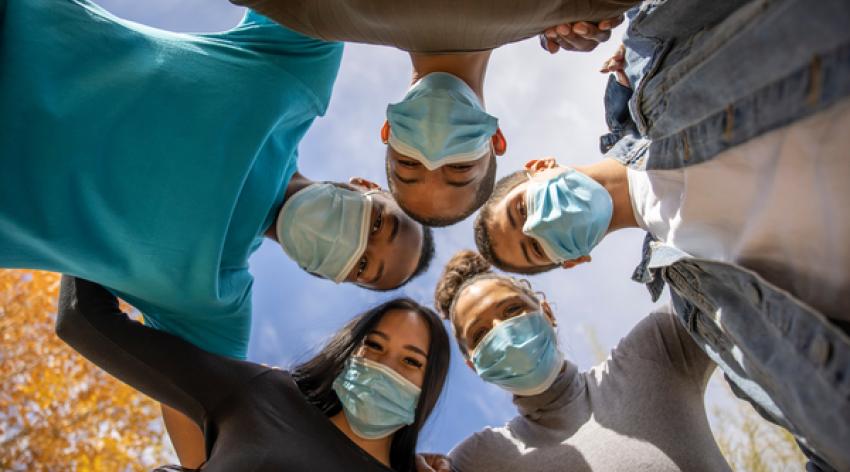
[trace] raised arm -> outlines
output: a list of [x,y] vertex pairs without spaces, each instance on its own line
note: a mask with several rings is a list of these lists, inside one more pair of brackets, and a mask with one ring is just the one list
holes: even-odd
[[259,365],[227,358],[206,352],[179,338],[135,322],[119,310],[117,298],[100,285],[70,276],[62,276],[56,332],[58,336],[85,357],[112,375],[149,396],[185,414],[199,425],[203,425],[204,416],[216,407],[220,401],[252,377],[267,369]]

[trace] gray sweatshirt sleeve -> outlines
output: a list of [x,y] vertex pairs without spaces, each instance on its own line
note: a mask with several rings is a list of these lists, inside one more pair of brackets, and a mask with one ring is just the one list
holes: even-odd
[[622,339],[614,351],[614,355],[637,357],[654,362],[662,373],[669,373],[690,379],[702,390],[706,385],[715,365],[695,342],[673,312],[672,306],[667,305],[652,313],[637,324],[626,337]]
[[230,0],[235,4],[248,7],[297,32],[319,39],[393,46],[407,51],[429,53],[475,51],[494,49],[500,46],[535,36],[551,26],[581,20],[596,21],[617,16],[641,1],[633,0],[426,0]]

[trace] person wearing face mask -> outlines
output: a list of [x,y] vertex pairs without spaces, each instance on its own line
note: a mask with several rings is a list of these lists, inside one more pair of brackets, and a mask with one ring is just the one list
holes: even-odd
[[331,280],[381,290],[399,287],[426,269],[434,250],[430,232],[404,214],[388,193],[363,178],[335,184],[315,182],[297,173],[298,144],[317,117],[325,114],[341,58],[342,44],[307,38],[249,10],[237,27],[220,33],[186,34],[163,31],[117,18],[87,0],[3,1],[0,36],[0,112],[4,118],[0,138],[0,267],[42,269],[74,275],[98,282],[142,311],[148,325],[178,336],[209,352],[244,359],[250,335],[252,279],[247,260],[266,237],[279,242],[287,255],[308,272]]
[[667,284],[678,315],[696,340],[723,370],[737,395],[753,404],[763,417],[792,431],[808,458],[807,471],[850,470],[850,450],[846,446],[850,431],[850,317],[846,302],[850,284],[850,216],[842,202],[850,201],[850,164],[846,158],[850,137],[850,3],[842,0],[811,2],[803,0],[681,0],[674,2],[646,2],[628,12],[629,22],[621,52],[602,68],[612,73],[606,92],[606,116],[611,132],[600,141],[605,156],[629,167],[617,180],[626,184],[638,227],[647,231],[642,257],[632,279],[645,284],[655,300]]
[[503,427],[487,428],[462,441],[449,454],[452,470],[470,472],[592,470],[713,471],[730,470],[711,434],[704,406],[705,388],[715,366],[666,307],[640,321],[602,363],[584,372],[564,357],[558,345],[557,320],[550,305],[524,281],[490,271],[490,264],[474,251],[461,251],[449,261],[435,290],[435,304],[442,316],[450,321],[459,348],[469,366],[482,380],[512,393],[519,414]]
[[[590,260],[590,253],[606,234],[626,226],[648,231],[642,261],[632,278],[647,285],[655,301],[668,283],[677,313],[700,345],[723,370],[737,395],[751,402],[764,417],[795,434],[813,470],[842,470],[850,467],[850,455],[840,439],[850,434],[850,407],[843,379],[850,374],[850,325],[845,302],[850,286],[850,252],[844,243],[850,236],[850,217],[833,202],[850,200],[850,165],[842,152],[850,143],[845,128],[850,128],[850,102],[845,99],[787,126],[771,130],[740,145],[681,168],[669,168],[662,158],[649,154],[642,170],[628,166],[616,143],[602,162],[577,168],[561,167],[552,159],[529,162],[524,170],[502,178],[474,224],[478,250],[498,267],[511,272],[536,273],[560,266],[568,268]],[[602,140],[604,149],[619,136],[619,144],[629,139],[628,129],[635,130],[626,102],[631,96],[628,77],[622,70],[626,49],[613,58],[618,79],[610,79],[606,101],[613,132]]]
[[449,339],[441,321],[433,311],[405,298],[392,299],[362,313],[346,323],[314,357],[288,371],[237,360],[204,351],[179,338],[131,320],[120,311],[116,298],[100,285],[66,275],[62,280],[56,330],[59,337],[107,372],[153,398],[180,410],[204,429],[207,460],[199,469],[206,471],[331,471],[340,470],[413,472],[417,438],[435,406],[443,388],[449,365]]
[[597,0],[590,2],[567,0],[543,0],[530,2],[454,1],[425,2],[417,1],[383,1],[363,2],[347,1],[231,0],[235,4],[250,7],[294,30],[315,38],[391,46],[409,52],[413,70],[411,87],[400,101],[388,105],[380,136],[386,146],[386,171],[390,190],[402,209],[419,222],[431,226],[446,226],[465,219],[481,206],[492,192],[496,169],[496,157],[506,153],[507,143],[496,118],[486,111],[483,93],[486,72],[492,49],[540,34],[541,45],[551,52],[562,49],[587,51],[609,38],[611,30],[623,20],[621,14],[639,0]]

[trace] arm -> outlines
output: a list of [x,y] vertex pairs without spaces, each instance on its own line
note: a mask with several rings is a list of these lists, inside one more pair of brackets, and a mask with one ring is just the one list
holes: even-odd
[[615,354],[636,357],[654,362],[662,371],[690,380],[703,392],[715,365],[696,343],[673,312],[673,307],[668,304],[641,320],[619,344],[615,349]]
[[206,454],[204,437],[202,431],[194,421],[178,411],[161,403],[161,411],[164,424],[170,440],[181,465],[193,469],[199,469],[206,460]]
[[197,425],[202,425],[206,414],[214,409],[221,399],[265,369],[261,366],[208,353],[181,339],[133,321],[119,310],[117,299],[101,286],[75,277],[63,276],[60,294],[56,330],[58,336],[88,359],[112,375],[149,396],[178,410],[193,420]]

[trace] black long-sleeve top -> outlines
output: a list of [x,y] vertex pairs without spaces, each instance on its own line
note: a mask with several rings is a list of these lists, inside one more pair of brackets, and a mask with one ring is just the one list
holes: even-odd
[[120,311],[116,298],[100,285],[70,276],[63,276],[56,329],[58,336],[88,359],[112,375],[153,398],[182,412],[199,424],[204,432],[208,460],[202,469],[206,471],[386,471],[390,470],[352,442],[319,410],[308,402],[288,372],[206,352],[179,338],[136,322]]

